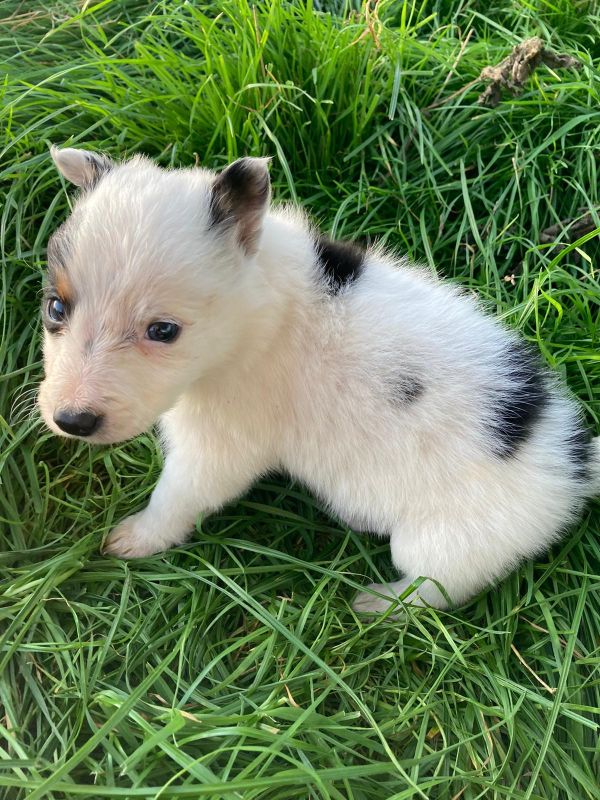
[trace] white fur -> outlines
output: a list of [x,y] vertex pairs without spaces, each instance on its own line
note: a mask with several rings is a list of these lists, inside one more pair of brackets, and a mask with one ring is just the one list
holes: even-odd
[[[56,407],[91,408],[105,416],[104,426],[89,441],[108,443],[135,436],[158,419],[166,455],[165,468],[146,510],[123,521],[108,537],[104,550],[127,558],[148,555],[185,541],[198,516],[213,512],[246,491],[261,474],[281,469],[311,488],[330,512],[354,527],[389,538],[393,563],[406,577],[388,587],[373,586],[374,592],[395,598],[421,576],[428,578],[407,600],[446,606],[438,581],[453,602],[461,602],[549,546],[580,511],[585,498],[598,488],[600,451],[595,441],[595,486],[576,477],[564,442],[579,424],[579,409],[556,384],[542,417],[512,457],[495,456],[486,387],[510,387],[511,374],[499,355],[512,335],[456,288],[377,250],[368,253],[362,277],[335,296],[327,292],[320,275],[311,228],[299,210],[265,208],[257,254],[248,256],[232,234],[217,235],[210,227],[209,200],[214,174],[204,170],[165,171],[139,158],[110,170],[76,205],[70,225],[67,276],[75,301],[67,330],[45,337],[46,375],[39,402],[48,426],[61,433],[51,419]],[[169,345],[144,340],[147,324],[166,317],[182,324],[180,339]],[[416,376],[423,385],[422,395],[407,403],[393,395],[405,375]],[[356,598],[355,609],[372,612],[387,608],[390,600],[368,591]],[[67,177],[78,182],[69,155]]]

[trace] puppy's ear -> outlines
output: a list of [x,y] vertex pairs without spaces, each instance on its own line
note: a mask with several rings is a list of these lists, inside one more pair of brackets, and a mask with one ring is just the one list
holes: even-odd
[[217,177],[213,185],[210,202],[211,226],[235,227],[238,241],[246,254],[251,255],[256,252],[257,245],[263,218],[268,208],[270,196],[270,182],[268,170],[269,158],[254,158],[246,157],[236,161],[224,169]]
[[50,149],[51,156],[59,172],[69,181],[85,189],[91,189],[96,185],[100,178],[114,166],[112,161],[107,157],[93,152],[69,148],[60,149],[53,145]]

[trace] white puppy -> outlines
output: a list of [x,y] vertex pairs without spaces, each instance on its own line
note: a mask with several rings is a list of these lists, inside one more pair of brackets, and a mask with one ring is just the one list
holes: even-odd
[[364,251],[352,244],[331,242],[316,232],[298,209],[271,208],[267,160],[242,158],[218,174],[203,169],[163,170],[140,156],[120,165],[91,152],[52,149],[59,172],[83,189],[67,222],[52,236],[48,248],[48,280],[43,303],[45,374],[38,399],[45,421],[54,432],[108,444],[134,437],[159,420],[166,456],[164,470],[146,509],[124,520],[107,538],[105,552],[125,557],[145,556],[185,541],[199,515],[210,513],[245,492],[259,476],[283,469],[318,494],[328,511],[354,528],[389,538],[393,562],[403,576],[398,582],[362,594],[355,601],[356,610],[380,611],[421,576],[428,578],[406,599],[440,606],[463,601],[557,539],[581,511],[585,499],[600,491],[600,446],[586,434],[578,406],[517,337],[483,312],[469,295],[378,249]]

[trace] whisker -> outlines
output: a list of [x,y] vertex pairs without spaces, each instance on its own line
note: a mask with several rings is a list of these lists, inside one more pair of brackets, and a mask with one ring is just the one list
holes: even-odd
[[37,402],[38,386],[37,385],[23,389],[17,394],[11,406],[9,414],[9,419],[10,425],[31,417],[32,412],[37,408]]

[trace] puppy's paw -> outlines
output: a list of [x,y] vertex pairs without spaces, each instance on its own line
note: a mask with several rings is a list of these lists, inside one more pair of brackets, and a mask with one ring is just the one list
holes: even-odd
[[407,591],[412,582],[408,578],[388,584],[370,584],[368,588],[385,597],[380,597],[369,592],[361,592],[357,594],[352,606],[357,613],[374,615],[386,612],[392,604],[396,608],[390,616],[395,619],[400,619],[404,613],[403,603],[419,606],[423,606],[423,601],[416,591],[412,591],[403,599],[402,603],[398,602],[399,597]]
[[380,594],[386,595],[388,599],[384,597],[379,597],[369,592],[362,592],[358,593],[353,602],[352,606],[354,611],[365,614],[380,614],[386,612],[394,600],[394,596],[390,590],[389,586],[381,584],[370,584],[368,588]]
[[140,512],[126,518],[113,529],[104,542],[102,549],[102,554],[128,559],[150,556],[165,549],[163,542],[157,539],[151,535],[144,524],[144,512]]

